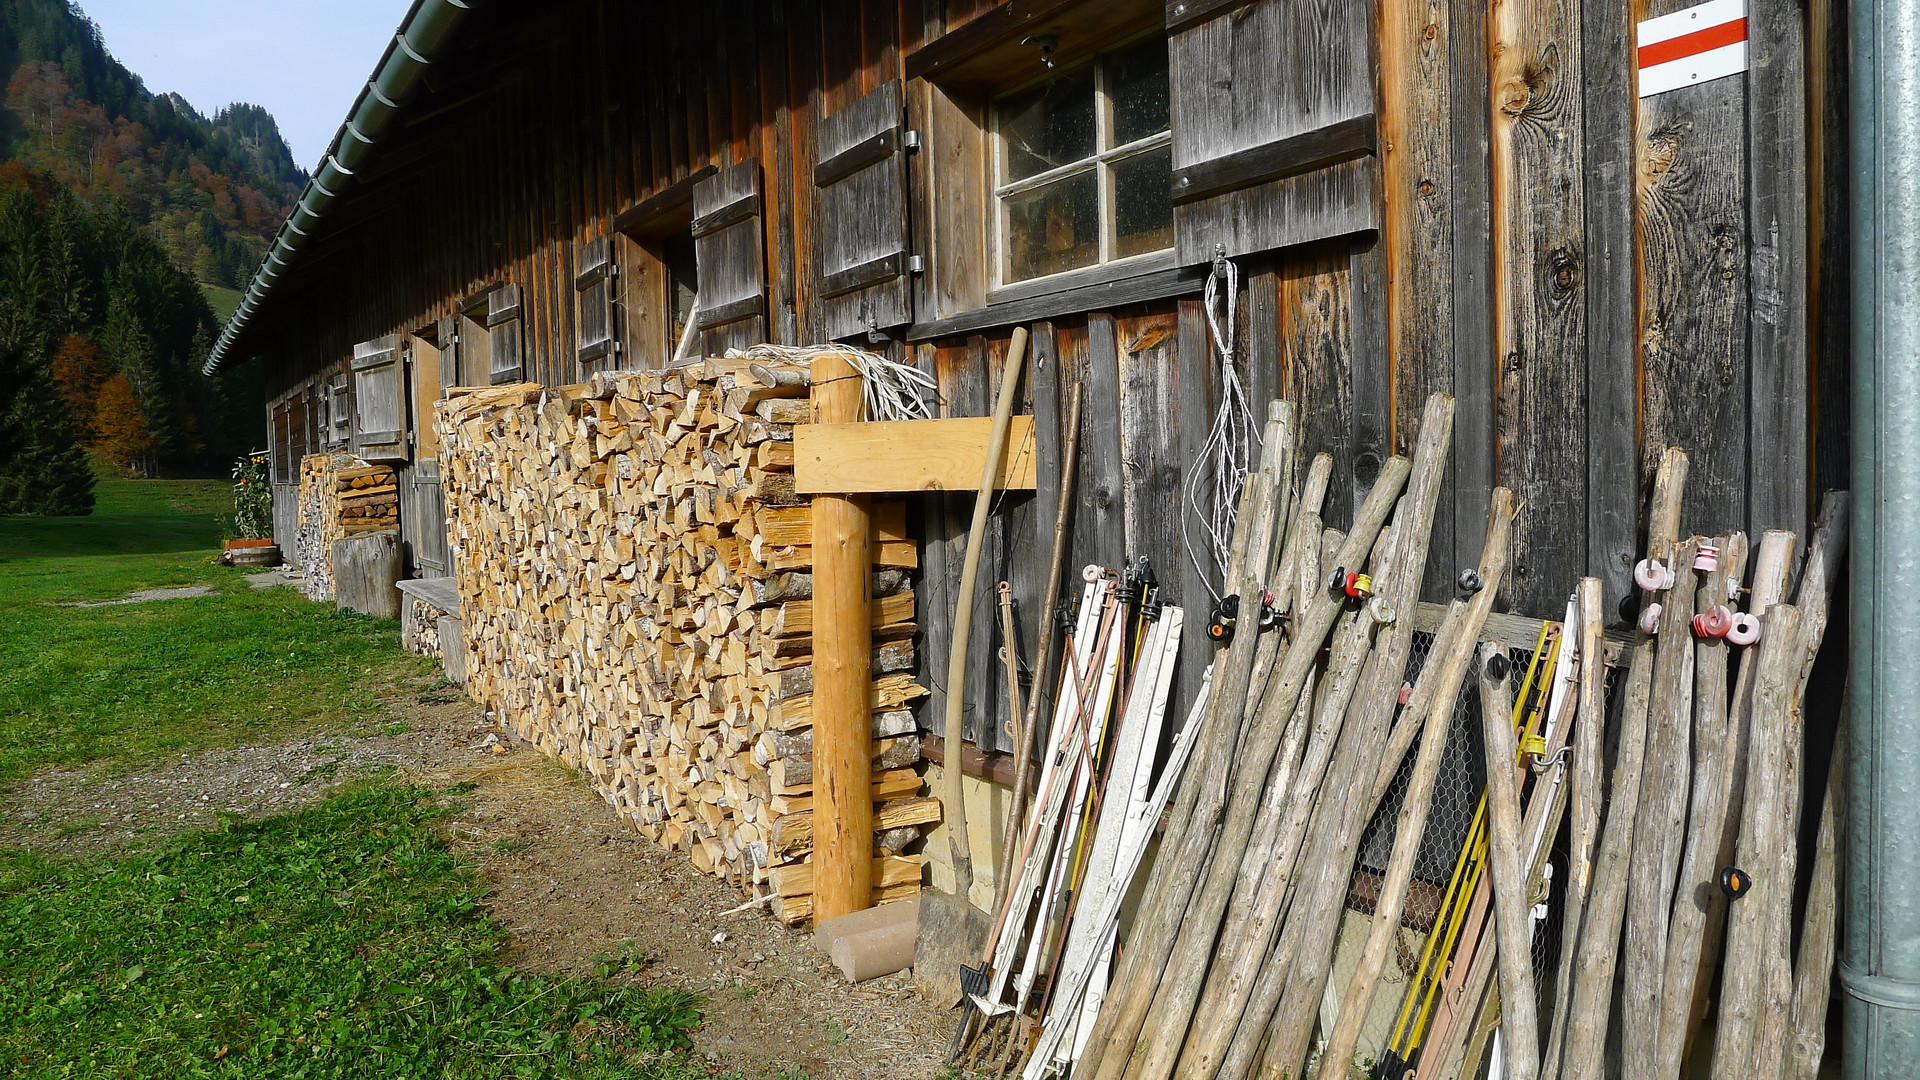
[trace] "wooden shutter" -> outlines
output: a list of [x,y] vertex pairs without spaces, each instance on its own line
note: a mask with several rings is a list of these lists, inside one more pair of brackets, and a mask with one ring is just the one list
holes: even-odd
[[1173,184],[1177,257],[1184,264],[1211,260],[1217,244],[1234,256],[1378,228],[1380,192],[1375,105],[1375,53],[1372,30],[1373,5],[1344,0],[1168,0]]
[[524,381],[521,295],[518,285],[509,283],[488,294],[486,324],[488,328],[491,358],[490,383],[494,385]]
[[391,335],[356,345],[352,365],[354,380],[354,409],[353,440],[357,453],[371,461],[405,461],[408,456],[406,387],[400,357],[400,336]]
[[717,355],[732,347],[744,347],[766,341],[766,315],[760,175],[757,161],[751,159],[723,169],[693,187],[693,235],[698,280],[697,322],[707,354]]
[[817,232],[821,336],[832,340],[912,321],[909,240],[904,147],[904,112],[900,82],[890,82],[822,120],[817,128],[814,182],[818,189]]
[[603,236],[587,243],[580,250],[578,268],[574,283],[576,307],[576,358],[583,376],[592,372],[618,368],[620,364],[614,321],[614,301],[618,269],[612,257],[613,245],[610,237]]
[[273,474],[276,482],[280,484],[293,484],[297,471],[297,463],[293,460],[294,446],[292,439],[291,405],[283,401],[272,413],[274,447]]
[[329,380],[327,388],[327,403],[325,415],[328,420],[323,436],[326,446],[330,449],[345,449],[352,441],[354,430],[350,413],[351,401],[346,375],[337,375]]
[[458,342],[460,330],[460,318],[456,315],[444,317],[438,322],[437,339],[440,350],[440,380],[443,390],[463,385],[458,361],[460,353]]

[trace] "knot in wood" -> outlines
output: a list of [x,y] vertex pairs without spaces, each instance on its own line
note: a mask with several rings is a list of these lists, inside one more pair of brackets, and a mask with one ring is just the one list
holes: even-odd
[[1417,184],[1417,193],[1424,198],[1429,198],[1433,197],[1436,191],[1436,186],[1431,179],[1423,178]]
[[1531,97],[1531,88],[1523,78],[1516,76],[1505,83],[1502,89],[1500,109],[1502,113],[1511,118],[1517,118],[1524,112]]

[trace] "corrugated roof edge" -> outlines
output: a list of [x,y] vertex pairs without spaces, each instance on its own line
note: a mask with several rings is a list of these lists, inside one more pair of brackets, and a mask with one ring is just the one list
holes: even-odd
[[478,0],[415,0],[384,53],[281,228],[203,366],[203,373],[211,377],[230,361],[233,345],[309,236],[311,229],[342,196],[357,169],[364,165],[380,137],[390,128],[406,100],[418,89],[428,67]]

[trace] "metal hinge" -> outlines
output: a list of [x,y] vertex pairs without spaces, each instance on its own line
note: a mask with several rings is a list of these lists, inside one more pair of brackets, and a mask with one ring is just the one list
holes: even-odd
[[920,133],[915,129],[906,129],[901,135],[901,147],[908,152],[917,152],[921,147],[921,140]]
[[908,270],[910,274],[923,274],[925,271],[925,266],[924,257],[917,254],[908,256]]

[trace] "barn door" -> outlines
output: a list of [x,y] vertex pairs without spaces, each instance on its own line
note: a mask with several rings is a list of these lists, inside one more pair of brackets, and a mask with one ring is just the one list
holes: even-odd
[[695,185],[693,192],[693,235],[698,279],[697,322],[707,355],[720,355],[728,348],[748,346],[766,341],[766,315],[760,177],[757,161],[747,160],[724,169]]
[[408,455],[406,387],[400,357],[400,335],[389,335],[356,345],[352,362],[354,399],[353,441],[357,453],[371,461],[405,461]]
[[601,236],[580,248],[579,265],[574,284],[576,308],[576,359],[583,377],[596,371],[610,370],[620,367],[619,348],[614,325],[614,300],[618,268],[612,257],[613,247],[611,237]]
[[518,285],[508,283],[488,294],[486,320],[491,352],[490,383],[494,385],[523,381],[524,375],[521,293]]
[[1380,195],[1375,106],[1375,55],[1371,25],[1373,5],[1361,3],[1303,3],[1287,0],[1167,0],[1176,249],[1180,263],[1211,260],[1218,244],[1229,257],[1378,228]]
[[908,214],[904,152],[904,112],[900,82],[893,80],[819,122],[813,180],[818,190],[818,263],[822,337],[836,339],[911,322]]

